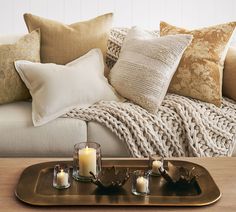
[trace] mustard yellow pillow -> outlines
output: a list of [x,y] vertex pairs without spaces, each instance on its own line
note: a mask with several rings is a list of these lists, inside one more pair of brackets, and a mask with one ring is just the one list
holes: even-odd
[[0,104],[8,103],[16,101],[25,100],[30,98],[30,94],[28,90],[15,69],[14,64],[14,60],[26,60],[34,62],[40,62],[40,30],[36,30],[26,35],[19,39],[16,43],[12,44],[6,44],[0,45]]
[[223,95],[232,99],[236,101],[236,47],[230,47],[227,53],[227,55],[225,61],[223,75]]
[[173,78],[169,87],[169,92],[174,93],[185,96],[194,98],[203,101],[215,104],[217,106],[221,106],[222,88],[222,74],[225,57],[229,46],[230,37],[231,38],[235,28],[235,22],[228,23],[209,27],[195,30],[189,30],[173,26],[164,22],[160,22],[160,35],[163,36],[173,34],[189,34],[193,35],[193,40],[190,46],[185,51],[181,60],[178,68]]
[[41,61],[44,63],[48,63],[65,64],[85,54],[90,50],[94,48],[100,48],[104,56],[107,48],[107,42],[110,29],[112,24],[113,13],[108,14],[102,15],[90,20],[82,22],[75,23],[70,25],[63,24],[56,21],[50,20],[30,14],[24,14],[25,22],[28,28],[29,32],[37,28],[40,28],[41,34]]

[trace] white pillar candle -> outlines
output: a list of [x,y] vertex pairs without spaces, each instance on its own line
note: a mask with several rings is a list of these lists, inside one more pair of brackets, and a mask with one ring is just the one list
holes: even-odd
[[142,177],[138,177],[136,181],[136,191],[140,193],[147,193],[148,191],[148,180],[145,178],[141,176]]
[[154,162],[153,160],[152,167],[152,172],[158,174],[159,172],[159,167],[160,169],[163,165],[164,164],[160,161],[155,160]]
[[79,175],[82,176],[87,177],[91,177],[91,174],[88,172],[93,172],[96,176],[96,149],[92,148],[89,148],[87,147],[80,150],[79,151]]
[[62,170],[61,171],[57,173],[56,182],[57,180],[57,185],[60,186],[67,186],[68,184],[68,180],[69,178],[68,173],[67,173]]

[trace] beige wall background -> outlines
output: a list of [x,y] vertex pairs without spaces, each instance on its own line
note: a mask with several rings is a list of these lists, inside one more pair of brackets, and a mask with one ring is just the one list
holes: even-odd
[[28,12],[67,23],[70,23],[91,18],[100,14],[108,12],[114,12],[115,16],[114,21],[114,26],[128,26],[138,25],[145,28],[158,29],[159,22],[162,20],[169,22],[173,24],[192,28],[204,26],[236,20],[236,0],[0,0],[0,34],[22,33],[27,31],[23,19],[22,14]]

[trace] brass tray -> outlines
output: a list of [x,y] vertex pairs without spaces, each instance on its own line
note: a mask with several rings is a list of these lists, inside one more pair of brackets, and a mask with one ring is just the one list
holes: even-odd
[[[19,180],[15,193],[18,199],[24,202],[32,205],[45,206],[72,205],[97,205],[124,206],[202,206],[211,204],[220,199],[221,193],[208,171],[202,166],[190,162],[175,160],[170,160],[174,165],[179,166],[191,167],[195,166],[196,172],[200,175],[195,184],[188,189],[178,190],[172,189],[166,185],[165,180],[161,177],[151,177],[150,195],[146,196],[136,196],[131,193],[131,177],[127,182],[122,189],[115,193],[103,192],[99,191],[95,185],[91,183],[84,183],[73,180],[71,180],[71,187],[64,190],[58,190],[52,187],[53,175],[53,168],[55,164],[61,163],[65,163],[72,166],[72,161],[60,161],[41,163],[30,166],[24,170]],[[129,160],[114,160],[102,159],[102,166],[104,168],[113,166],[120,167],[129,167],[131,171],[138,169],[147,169],[148,165],[148,160],[133,159]]]

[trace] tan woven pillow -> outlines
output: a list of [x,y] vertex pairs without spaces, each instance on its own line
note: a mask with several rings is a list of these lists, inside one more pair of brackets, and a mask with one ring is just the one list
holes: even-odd
[[155,113],[163,100],[172,77],[178,66],[180,60],[184,51],[190,43],[192,39],[192,35],[174,35],[158,38],[151,33],[135,27],[133,27],[128,33],[124,41],[118,60],[111,70],[109,75],[111,84],[117,91],[120,95],[138,104],[150,112]]
[[215,104],[217,106],[221,106],[222,88],[222,74],[223,66],[225,58],[229,45],[230,38],[231,38],[235,28],[235,23],[229,23],[196,30],[188,30],[181,28],[176,27],[171,25],[161,21],[160,26],[160,36],[183,33],[186,34],[190,34],[194,36],[193,40],[191,44],[186,50],[181,60],[178,68],[173,78],[169,87],[169,92],[198,99],[207,102]]
[[104,56],[107,48],[107,41],[112,21],[113,14],[109,13],[95,18],[87,21],[75,23],[70,25],[63,24],[52,20],[50,20],[30,14],[24,14],[24,18],[29,31],[31,31],[39,27],[41,31],[41,60],[44,64],[49,62],[59,64],[65,64],[85,54],[90,50],[94,48],[100,48]]
[[8,103],[16,101],[25,100],[31,97],[28,90],[16,71],[14,65],[14,60],[28,60],[34,62],[40,62],[40,30],[36,30],[26,35],[19,40],[14,44],[6,44],[0,45],[0,104]]
[[230,47],[227,54],[225,61],[224,69],[223,74],[223,95],[232,99],[236,101],[236,48],[234,47]]

